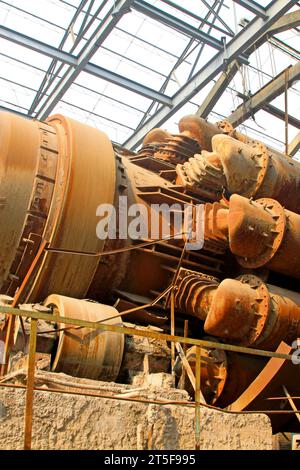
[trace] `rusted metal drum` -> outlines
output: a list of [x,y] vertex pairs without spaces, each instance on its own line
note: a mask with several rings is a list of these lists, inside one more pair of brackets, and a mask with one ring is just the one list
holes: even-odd
[[[95,330],[87,328],[78,328],[74,328],[59,332],[59,338],[56,352],[52,366],[52,370],[56,372],[62,372],[77,377],[82,377],[106,381],[115,381],[119,373],[123,357],[124,347],[124,335],[119,333]],[[45,300],[44,305],[53,309],[53,313],[59,316],[109,324],[122,326],[122,320],[116,309],[110,306],[84,300],[80,300],[58,295],[51,295]],[[59,324],[57,328],[61,329],[69,325]],[[114,316],[114,319],[106,320],[106,319]]]
[[[115,167],[115,155],[110,141],[106,135],[100,131],[63,116],[58,115],[50,118],[49,122],[58,133],[59,145],[61,157],[59,162],[58,179],[55,189],[54,200],[49,217],[46,233],[51,247],[86,252],[102,252],[104,245],[104,241],[98,238],[96,232],[97,219],[96,214],[97,207],[101,204],[112,204],[114,199],[116,174]],[[81,298],[85,296],[99,263],[99,258],[94,257],[70,256],[64,254],[48,253],[45,257],[38,276],[29,296],[29,301],[37,298],[41,299],[54,292]]]
[[[236,400],[246,389],[261,371],[267,362],[266,359],[243,354],[228,352],[215,348],[201,348],[201,390],[207,403],[223,407],[227,406]],[[194,346],[186,351],[186,357],[195,376],[196,373],[196,346]],[[194,390],[186,373],[183,385],[190,395],[194,397]],[[180,367],[177,373],[182,372],[182,367]],[[212,338],[204,338],[207,339],[217,341]]]
[[26,273],[36,252],[46,225],[54,191],[58,155],[56,130],[47,124],[36,121],[30,121],[12,114],[0,112],[0,247],[0,291],[13,295]]
[[[96,129],[59,115],[49,118],[47,123],[27,120],[8,113],[0,113],[0,221],[2,229],[0,233],[0,290],[12,296],[24,279],[43,238],[53,247],[84,252],[102,252],[105,243],[96,236],[97,219],[96,214],[97,207],[102,203],[110,204],[114,202],[116,179],[116,165],[115,154],[111,143],[106,134]],[[91,283],[99,262],[98,257],[68,256],[64,254],[46,253],[32,282],[27,284],[22,300],[23,302],[40,301],[52,292],[56,292],[81,298],[85,296]]]
[[[278,358],[271,358],[255,379],[242,394],[230,405],[229,410],[236,412],[240,412],[248,410],[258,411],[262,410],[277,411],[276,414],[269,413],[274,434],[280,431],[296,431],[299,427],[299,422],[294,414],[289,413],[292,411],[285,397],[283,386],[285,386],[290,395],[299,397],[299,387],[300,369],[299,364],[293,364],[292,361]],[[275,352],[285,354],[292,354],[292,348],[282,341]],[[299,409],[300,403],[300,399],[293,399],[297,409]]]

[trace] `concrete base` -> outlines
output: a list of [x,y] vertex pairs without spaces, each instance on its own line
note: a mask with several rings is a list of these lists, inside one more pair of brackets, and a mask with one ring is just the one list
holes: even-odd
[[[122,401],[117,399],[89,397],[77,395],[45,392],[35,392],[32,449],[94,449],[117,450],[142,450],[152,446],[152,450],[178,449],[191,450],[195,449],[194,424],[194,409],[187,406],[146,404]],[[201,407],[201,449],[272,449],[272,432],[269,418],[262,414],[239,415],[223,413]],[[25,391],[21,389],[0,388],[0,449],[22,449],[23,441]],[[187,392],[150,385],[148,391],[141,393],[140,398],[150,398],[187,401],[188,397]],[[112,391],[112,384],[107,384],[107,391]]]

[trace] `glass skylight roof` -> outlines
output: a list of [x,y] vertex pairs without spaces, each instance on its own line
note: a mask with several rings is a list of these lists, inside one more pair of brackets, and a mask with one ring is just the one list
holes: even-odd
[[[134,9],[123,16],[89,61],[101,68],[161,93],[170,98],[217,53],[216,49]],[[0,25],[77,56],[88,42],[97,27],[116,2],[112,0],[25,0],[0,0]],[[62,113],[104,130],[114,142],[122,144],[134,133],[139,124],[154,114],[161,105],[157,101],[112,82],[82,71],[66,91],[51,113]],[[47,85],[55,72],[62,68],[46,93],[45,97],[51,93],[68,67],[58,62],[49,70],[52,61],[50,57],[4,39],[0,39],[0,106],[35,117],[38,107],[32,106],[43,83]],[[207,118],[213,122],[225,118],[243,101],[241,96],[255,93],[288,66],[296,64],[299,59],[299,29],[295,28],[275,35],[251,54],[249,66],[242,66]],[[255,15],[232,0],[177,0],[149,0],[143,2],[182,21],[219,41],[225,40],[227,44]],[[283,120],[262,110],[240,125],[241,130],[283,151],[285,134]],[[166,122],[162,126],[177,133],[177,123],[184,114],[195,113],[219,76],[197,94]],[[288,92],[288,114],[298,119],[300,105],[299,96],[300,92],[299,83],[295,82]],[[270,104],[284,112],[284,97],[282,94]],[[288,134],[290,142],[300,129],[289,124]],[[259,6],[267,7],[270,1],[258,1]],[[296,5],[292,10],[296,10],[300,7]]]

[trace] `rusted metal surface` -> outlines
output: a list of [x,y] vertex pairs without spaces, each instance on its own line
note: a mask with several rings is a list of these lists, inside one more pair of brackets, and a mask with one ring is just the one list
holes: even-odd
[[[130,158],[131,161],[154,171],[166,169],[173,169],[176,164],[185,162],[196,153],[200,152],[201,149],[196,139],[190,136],[189,133],[183,132],[179,134],[173,135],[161,129],[153,129],[148,133],[143,142],[143,146],[139,151],[137,155]],[[168,165],[161,164],[157,161],[166,162]],[[174,176],[177,174],[173,171]]]
[[20,286],[39,248],[52,200],[56,175],[56,171],[58,152],[55,130],[47,124],[26,120],[12,114],[0,113],[0,214],[1,218],[0,245],[0,286],[1,292],[5,292],[9,295],[14,295],[16,288]]
[[[58,372],[62,371],[76,377],[84,377],[95,379],[111,381],[116,380],[119,373],[124,351],[124,339],[123,335],[109,332],[96,332],[87,328],[59,332],[59,340],[55,357],[52,366],[52,370]],[[52,308],[54,313],[62,317],[72,315],[74,318],[83,319],[93,322],[103,321],[107,318],[118,314],[118,312],[112,307],[91,302],[55,295],[51,295],[45,301],[45,306]],[[107,321],[108,325],[122,325],[121,316]]]
[[205,238],[223,246],[227,238],[231,252],[236,256],[239,263],[245,268],[256,269],[262,267],[266,267],[273,270],[300,279],[300,269],[298,259],[294,254],[300,252],[300,216],[283,208],[279,202],[273,199],[264,198],[254,201],[235,194],[230,197],[228,206],[220,203],[206,204],[205,213]]
[[[10,352],[13,346],[17,339],[19,325],[18,320],[16,326],[16,318],[10,315],[6,315],[6,320],[1,327],[2,331],[2,336],[5,332],[5,346],[3,358],[3,363],[1,367],[1,375],[7,374],[9,363],[9,358]],[[20,287],[17,291],[12,301],[11,306],[16,307],[19,303],[26,298],[26,294],[31,281],[33,281],[33,277],[41,262],[45,249],[48,244],[44,239],[39,247],[38,251]],[[22,319],[20,319],[23,331],[23,335],[25,336],[24,325],[23,327]],[[26,344],[26,340],[24,343]]]
[[[59,115],[48,119],[49,124],[55,128],[58,134],[60,152],[62,156],[59,163],[59,180],[55,188],[54,196],[56,203],[52,208],[53,212],[49,217],[51,233],[49,237],[50,246],[81,251],[103,251],[104,241],[97,238],[95,221],[97,206],[102,203],[112,203],[115,191],[115,157],[111,143],[104,133]],[[37,277],[28,300],[42,299],[54,292],[81,298],[85,296],[99,263],[99,259],[75,257],[67,257],[63,254],[56,254],[48,253]]]
[[[202,381],[201,389],[204,399],[200,401],[206,403],[215,404],[222,393],[226,382],[227,372],[227,357],[224,351],[222,351],[215,349],[209,349],[201,347],[201,383]],[[187,350],[186,356],[186,360],[188,363],[193,375],[195,376],[196,370],[196,345]],[[193,397],[195,393],[195,378],[193,383],[190,379],[190,377],[186,377],[185,380],[184,385],[189,394]],[[178,368],[177,373],[182,375],[184,368]]]
[[237,279],[226,279],[219,283],[217,279],[202,275],[181,268],[176,285],[176,305],[178,309],[203,321],[205,332],[211,335],[236,342],[241,345],[259,347],[266,349],[274,350],[282,340],[289,343],[296,339],[300,336],[300,295],[291,291],[283,289],[278,289],[274,286],[265,284],[259,277],[252,275],[244,275]]
[[188,115],[180,119],[179,124],[179,131],[184,134],[196,140],[202,150],[212,151],[212,137],[217,134],[222,133],[222,132],[217,126],[206,121],[206,120],[195,115]]
[[[267,360],[263,358],[255,358],[245,355],[227,352],[211,348],[201,348],[201,380],[202,384],[201,389],[204,397],[207,403],[223,407],[227,406],[238,398],[246,389],[261,371],[266,364]],[[193,374],[195,374],[196,366],[196,347],[194,346],[187,351],[186,359],[188,362]],[[189,393],[193,398],[195,388],[191,387],[186,377],[184,386]],[[177,372],[182,374],[181,370]]]
[[184,162],[201,150],[196,140],[184,134],[175,135],[168,139],[168,141],[159,145],[154,155],[155,158],[167,161],[174,165]]
[[178,164],[176,168],[177,176],[177,183],[181,185],[200,196],[210,200],[216,200],[222,197],[223,187],[226,187],[226,178],[224,174],[221,162],[216,153],[202,151],[201,154],[196,154],[183,164]]
[[175,297],[177,309],[196,317],[202,320],[206,319],[215,291],[218,286],[218,279],[203,274],[199,274],[189,270],[182,268],[179,271],[178,277],[176,281],[176,295]]
[[287,157],[283,154],[269,149],[263,144],[255,141],[246,143],[228,135],[217,134],[212,137],[212,153],[204,152],[189,159],[189,162],[177,166],[178,181],[186,187],[202,195],[210,188],[214,188],[214,192],[210,189],[211,198],[216,199],[224,188],[228,194],[239,194],[246,197],[263,198],[267,197],[275,199],[287,209],[297,213],[300,213],[300,200],[298,196],[300,189],[300,163]]
[[[267,363],[263,370],[244,392],[228,409],[232,411],[259,410],[265,409],[267,402],[269,410],[278,410],[282,409],[283,403],[279,400],[273,400],[265,401],[269,397],[282,396],[282,385],[285,385],[291,394],[296,394],[299,389],[299,376],[300,374],[299,365],[295,365],[291,362],[276,358],[272,358]],[[290,424],[291,418],[288,414],[275,415],[270,413],[270,417],[274,433],[283,429],[288,430]],[[292,348],[283,342],[279,346],[276,351],[281,353],[290,354]],[[295,400],[295,404],[298,410],[300,405],[300,400]]]

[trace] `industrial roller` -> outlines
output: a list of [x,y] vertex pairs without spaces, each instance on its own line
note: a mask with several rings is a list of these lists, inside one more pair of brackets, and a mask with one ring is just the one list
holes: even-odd
[[[60,323],[58,342],[52,366],[52,371],[57,372],[62,372],[77,377],[87,377],[93,379],[107,381],[115,381],[118,376],[120,369],[124,351],[124,335],[106,331],[93,330],[86,328],[75,328],[63,330],[67,326]],[[82,319],[93,322],[103,322],[110,325],[115,325],[122,326],[122,320],[115,308],[110,306],[88,301],[76,299],[58,295],[50,295],[44,302],[45,307],[51,308],[54,314],[63,317]]]

